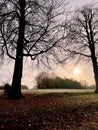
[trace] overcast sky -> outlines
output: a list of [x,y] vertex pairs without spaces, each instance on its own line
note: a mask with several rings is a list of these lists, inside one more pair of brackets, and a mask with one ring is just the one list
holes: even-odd
[[69,2],[73,9],[74,8],[80,7],[86,4],[97,4],[98,2],[98,0],[69,0]]

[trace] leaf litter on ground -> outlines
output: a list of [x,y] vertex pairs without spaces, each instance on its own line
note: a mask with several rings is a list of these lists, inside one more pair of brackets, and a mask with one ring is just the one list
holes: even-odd
[[81,95],[81,94],[77,96],[67,93],[60,94],[54,93],[52,94],[27,94],[25,95],[25,99],[15,101],[11,100],[9,100],[2,95],[0,97],[0,129],[3,130],[50,130],[90,130],[95,129],[93,130],[98,130],[98,123],[97,125],[98,119],[98,95],[93,93],[89,95]]

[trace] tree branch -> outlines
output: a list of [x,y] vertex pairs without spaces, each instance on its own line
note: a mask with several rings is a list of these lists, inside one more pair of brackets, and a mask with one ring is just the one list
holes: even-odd
[[72,51],[69,49],[68,50],[69,52],[75,55],[78,55],[76,54],[81,55],[87,57],[91,57],[91,55],[88,55],[80,52]]
[[15,58],[11,55],[10,54],[7,47],[6,41],[3,34],[2,30],[1,29],[1,33],[4,43],[4,47],[5,45],[7,55],[12,59],[16,60],[16,58]]

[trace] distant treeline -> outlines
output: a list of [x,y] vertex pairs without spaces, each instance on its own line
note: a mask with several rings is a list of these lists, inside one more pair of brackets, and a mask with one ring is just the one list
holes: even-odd
[[[1,86],[0,85],[0,90],[4,90],[6,84]],[[27,89],[29,88],[25,85],[22,85],[22,89]],[[9,84],[9,86],[10,86],[10,85]]]
[[45,72],[43,72],[39,74],[36,78],[37,86],[35,86],[39,89],[77,89],[92,88],[93,87],[94,89],[95,86],[87,86],[87,84],[83,84],[75,80],[66,78],[63,78],[56,76],[51,75],[51,76],[47,73]]

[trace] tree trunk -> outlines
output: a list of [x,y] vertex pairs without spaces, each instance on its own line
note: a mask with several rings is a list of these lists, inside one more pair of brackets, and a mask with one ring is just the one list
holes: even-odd
[[98,67],[94,68],[94,73],[95,83],[96,87],[95,92],[98,93]]
[[18,58],[17,56],[15,63],[14,71],[12,83],[11,90],[9,94],[9,98],[16,99],[21,99],[19,98],[23,97],[21,91],[21,81],[22,77],[23,63],[23,56]]
[[14,69],[12,84],[10,94],[9,92],[9,97],[13,99],[18,99],[22,97],[21,90],[21,83],[23,68],[23,48],[24,40],[25,24],[25,0],[19,0],[20,10],[19,26],[19,31],[17,45],[16,57]]
[[96,87],[95,92],[98,93],[98,71],[97,60],[94,54],[91,58],[92,58],[92,61],[94,74],[95,83]]
[[98,93],[98,69],[97,60],[95,52],[95,45],[93,37],[92,28],[91,30],[91,25],[89,24],[90,27],[90,31],[91,41],[88,36],[89,42],[89,46],[91,54],[91,58],[93,66],[93,69],[95,82],[96,87],[95,92]]

